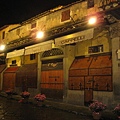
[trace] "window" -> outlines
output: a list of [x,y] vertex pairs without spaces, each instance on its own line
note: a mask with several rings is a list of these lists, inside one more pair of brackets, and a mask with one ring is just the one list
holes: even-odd
[[94,7],[94,0],[88,0],[88,8]]
[[17,64],[16,65],[16,60],[12,60],[12,64],[9,66],[16,66]]
[[97,46],[90,46],[88,49],[88,53],[92,53],[103,52],[103,45],[99,45]]
[[34,60],[35,58],[35,54],[30,54],[30,60]]
[[61,22],[63,22],[69,20],[70,20],[70,10],[67,10],[62,12]]
[[2,39],[6,38],[5,37],[5,31],[3,31],[2,35]]
[[31,29],[36,28],[36,23],[32,23],[31,25]]

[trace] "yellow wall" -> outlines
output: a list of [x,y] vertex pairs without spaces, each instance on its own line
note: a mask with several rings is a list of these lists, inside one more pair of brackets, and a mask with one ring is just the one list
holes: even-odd
[[7,67],[11,67],[9,66],[11,65],[13,60],[17,60],[16,61],[17,66],[21,66],[23,64],[30,64],[37,63],[37,53],[34,60],[30,60],[30,55],[22,56],[10,58],[7,59]]
[[17,66],[21,66],[22,60],[22,55],[21,57],[17,57],[9,58],[7,60],[7,67],[11,67],[9,66],[11,65],[13,60],[17,60],[16,61]]
[[[53,9],[43,13],[44,14],[41,14],[36,17],[36,16],[22,23],[20,27],[15,29],[11,31],[8,30],[12,29],[10,27],[5,29],[7,33],[6,36],[5,43],[13,41],[24,37],[29,35],[30,33],[33,29],[31,29],[31,23],[37,22],[36,23],[36,28],[34,29],[38,30],[47,31],[53,28],[66,24],[70,23],[74,23],[74,21],[78,21],[76,20],[82,21],[84,17],[88,15],[93,14],[100,11],[101,9],[102,3],[109,6],[111,0],[104,0],[104,2],[101,2],[101,0],[94,0],[94,7],[88,9],[88,5],[87,1],[83,1],[83,2],[78,1],[72,4],[72,2],[70,5],[58,7],[60,9]],[[62,22],[61,21],[62,12],[67,11],[65,10],[70,10],[70,16],[71,18],[69,20]],[[19,34],[17,33],[18,29],[20,30]],[[113,2],[117,1],[118,0],[113,0]],[[13,28],[16,26],[12,26]],[[3,30],[0,31],[0,32],[1,33]]]
[[37,63],[37,57],[38,59],[37,54],[34,55],[36,55],[34,60],[30,60],[30,55],[28,55],[24,56],[23,63],[24,64],[30,64]]
[[[1,26],[0,31],[0,42],[8,43],[6,42],[8,42],[7,38],[8,34],[8,31],[21,25],[19,24],[13,24],[11,25],[7,25],[5,28],[3,25],[3,29]],[[5,30],[5,39],[2,39],[2,35]]]
[[[103,52],[111,52],[111,45],[108,35],[109,34],[104,31],[102,32],[93,38],[93,39],[80,42],[79,41],[76,45],[75,56],[89,55],[91,54],[89,53],[88,52],[88,48],[92,46],[104,45],[103,46]],[[90,53],[93,54],[95,53]]]
[[30,33],[30,29],[28,29],[28,26],[24,25],[25,26],[21,26],[15,29],[14,29],[7,33],[6,39],[8,43],[9,42],[22,38],[23,38],[29,35]]

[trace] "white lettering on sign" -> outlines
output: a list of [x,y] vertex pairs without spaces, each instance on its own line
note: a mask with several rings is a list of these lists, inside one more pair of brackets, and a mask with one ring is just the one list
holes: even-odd
[[80,36],[73,38],[68,39],[61,41],[61,45],[64,44],[62,45],[74,43],[84,40],[82,39],[85,39],[85,35],[81,36]]
[[83,31],[68,35],[58,38],[55,39],[55,46],[65,45],[66,44],[70,44],[82,41],[87,40],[93,38],[93,30],[95,29],[91,28],[93,29],[90,29]]

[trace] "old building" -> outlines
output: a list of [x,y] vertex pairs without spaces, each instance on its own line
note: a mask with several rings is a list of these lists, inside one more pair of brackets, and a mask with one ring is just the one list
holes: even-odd
[[[5,90],[9,88],[14,89],[18,94],[22,91],[26,90],[30,92],[32,96],[39,92],[46,94],[47,98],[57,100],[73,104],[83,105],[87,105],[94,99],[102,101],[111,106],[115,103],[119,101],[120,95],[119,89],[120,84],[119,80],[120,76],[119,74],[120,70],[119,69],[120,65],[119,61],[120,57],[120,20],[119,22],[120,16],[120,4],[119,0],[104,1],[98,0],[90,1],[80,0],[70,4],[66,6],[59,6],[55,8],[40,14],[28,20],[24,21],[19,25],[8,30],[7,31],[5,27],[0,30],[1,38],[1,46],[3,39],[3,33],[4,35],[4,44],[6,45],[6,49],[1,52],[1,56],[4,55],[5,62],[1,63],[1,65],[5,64],[5,67],[1,67],[1,79],[1,90]],[[87,24],[92,16],[96,22],[95,24]],[[42,36],[41,38],[37,36],[40,31]]]

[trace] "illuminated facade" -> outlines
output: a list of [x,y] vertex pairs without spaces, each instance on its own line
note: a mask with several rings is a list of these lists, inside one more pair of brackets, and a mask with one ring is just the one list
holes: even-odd
[[[19,24],[15,27],[9,27],[14,25],[6,26],[0,30],[1,41],[1,45],[3,40],[6,45],[6,49],[3,51],[1,51],[1,66],[5,65],[1,71],[1,90],[5,90],[9,88],[15,89],[18,94],[22,91],[27,90],[34,95],[38,92],[44,93],[48,98],[53,99],[61,100],[72,104],[87,105],[94,99],[98,99],[103,101],[107,104],[111,104],[113,101],[117,101],[119,98],[119,75],[120,69],[119,71],[120,64],[119,66],[120,53],[119,48],[120,40],[120,25],[119,20],[120,13],[119,11],[120,7],[120,3],[118,0],[108,1],[94,0],[86,1],[77,1],[66,6],[60,6],[40,14],[34,17]],[[96,23],[92,25],[88,25],[88,21],[91,16],[96,17]],[[44,31],[44,38],[36,38],[37,31]],[[3,64],[2,59],[4,62]]]

